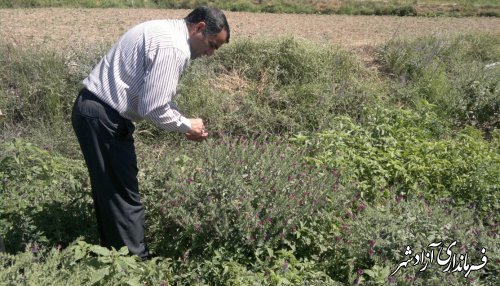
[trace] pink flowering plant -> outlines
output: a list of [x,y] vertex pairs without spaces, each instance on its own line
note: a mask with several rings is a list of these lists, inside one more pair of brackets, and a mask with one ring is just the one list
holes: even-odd
[[173,167],[163,187],[155,197],[154,208],[151,212],[149,221],[154,221],[156,242],[158,251],[165,254],[198,256],[221,247],[240,251],[250,256],[268,247],[275,249],[294,246],[289,240],[302,224],[319,215],[328,204],[328,194],[334,192],[339,188],[337,177],[330,173],[325,173],[304,161],[300,150],[283,142],[265,143],[241,138],[223,140],[219,142],[209,142],[176,158],[166,158]]

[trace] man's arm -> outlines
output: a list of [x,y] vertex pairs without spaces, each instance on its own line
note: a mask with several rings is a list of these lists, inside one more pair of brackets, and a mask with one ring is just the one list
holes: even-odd
[[181,51],[175,48],[159,49],[149,54],[146,58],[145,73],[143,89],[138,108],[139,115],[147,119],[159,127],[168,131],[176,131],[189,134],[192,136],[201,136],[205,133],[202,119],[187,119],[176,109],[172,102],[175,95],[180,77],[187,65],[187,59],[185,54]]

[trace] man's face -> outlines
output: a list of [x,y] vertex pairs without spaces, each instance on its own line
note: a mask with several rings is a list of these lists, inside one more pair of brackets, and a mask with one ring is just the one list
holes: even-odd
[[201,23],[196,24],[195,31],[191,36],[189,41],[190,45],[191,55],[191,59],[195,59],[202,56],[210,56],[214,54],[215,50],[217,50],[220,46],[226,42],[227,36],[227,31],[224,29],[216,35],[204,35],[205,27],[205,23],[201,22]]

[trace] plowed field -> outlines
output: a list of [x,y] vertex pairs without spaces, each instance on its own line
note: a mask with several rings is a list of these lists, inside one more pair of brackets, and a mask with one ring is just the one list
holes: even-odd
[[[412,17],[378,16],[310,15],[226,12],[232,31],[232,39],[247,37],[257,38],[264,37],[269,38],[273,37],[291,35],[323,43],[337,44],[367,56],[372,47],[395,37],[412,38],[432,34],[446,34],[480,32],[488,32],[500,37],[500,18],[456,18],[442,17],[434,18]],[[86,9],[47,8],[43,9],[0,9],[0,37],[19,46],[27,46],[35,48],[42,46],[53,47],[61,49],[73,46],[114,42],[125,31],[133,25],[150,19],[169,18],[182,18],[190,11],[186,10],[136,9]]]

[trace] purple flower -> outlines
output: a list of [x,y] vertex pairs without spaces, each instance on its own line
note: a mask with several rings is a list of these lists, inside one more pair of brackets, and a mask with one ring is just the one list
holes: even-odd
[[351,211],[347,210],[346,213],[349,218],[353,220],[355,219],[355,217],[353,213]]
[[479,228],[474,228],[472,231],[475,236],[479,236],[481,232]]
[[362,276],[364,274],[364,270],[362,269],[358,269],[357,274],[358,276]]
[[375,243],[375,241],[374,240],[370,240],[369,242],[370,246],[370,248],[374,248],[373,247]]
[[358,206],[358,211],[364,211],[366,209],[366,205],[362,203]]
[[400,195],[396,197],[396,202],[398,203],[404,198],[402,197],[404,196]]
[[283,263],[283,268],[284,270],[288,270],[289,265],[288,261],[285,260],[284,265]]

